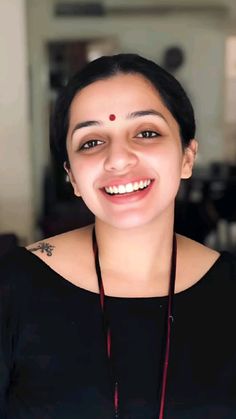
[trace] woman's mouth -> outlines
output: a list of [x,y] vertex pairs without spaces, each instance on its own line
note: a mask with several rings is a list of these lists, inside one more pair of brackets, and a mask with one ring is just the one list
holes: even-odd
[[152,180],[150,179],[147,179],[139,181],[131,182],[130,182],[126,184],[122,184],[113,186],[106,186],[104,189],[107,194],[112,195],[124,195],[130,193],[139,191],[145,189],[151,184]]

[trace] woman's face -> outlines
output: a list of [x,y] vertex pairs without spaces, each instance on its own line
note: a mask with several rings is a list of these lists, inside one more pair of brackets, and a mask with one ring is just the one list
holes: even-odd
[[132,74],[120,74],[110,78],[92,83],[80,91],[74,98],[70,108],[69,125],[67,140],[67,148],[70,165],[69,174],[76,194],[81,196],[88,207],[95,215],[99,219],[118,228],[130,228],[146,224],[164,216],[168,217],[173,214],[174,200],[179,187],[180,179],[190,177],[196,146],[194,139],[183,153],[178,125],[170,112],[163,103],[155,88],[144,78],[140,75]]

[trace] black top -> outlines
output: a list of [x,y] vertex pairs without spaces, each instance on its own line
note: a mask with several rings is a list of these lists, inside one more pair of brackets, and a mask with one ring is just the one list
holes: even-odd
[[[22,248],[17,248],[1,261],[0,272],[0,419],[113,419],[112,392],[109,367],[106,355],[105,342],[99,296],[95,293],[80,288],[72,284],[55,272],[35,255]],[[236,349],[235,326],[236,259],[225,251],[202,279],[190,288],[175,295],[174,300],[174,324],[172,328],[170,362],[168,376],[165,419],[236,419]],[[157,419],[159,390],[163,352],[164,328],[168,297],[138,298],[107,297],[107,308],[113,335],[115,365],[119,376],[121,419]]]

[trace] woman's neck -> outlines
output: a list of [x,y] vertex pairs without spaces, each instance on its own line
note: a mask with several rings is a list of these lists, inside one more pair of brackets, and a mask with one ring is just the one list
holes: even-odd
[[134,283],[136,288],[139,287],[141,291],[145,289],[154,289],[157,284],[157,278],[160,279],[158,286],[161,292],[165,293],[168,288],[169,282],[170,269],[173,239],[173,219],[168,223],[154,223],[140,227],[127,230],[118,229],[106,224],[99,220],[96,221],[95,228],[99,252],[99,256],[103,278],[108,281],[112,289],[112,278],[115,284],[118,280],[120,284],[125,283],[131,288]]

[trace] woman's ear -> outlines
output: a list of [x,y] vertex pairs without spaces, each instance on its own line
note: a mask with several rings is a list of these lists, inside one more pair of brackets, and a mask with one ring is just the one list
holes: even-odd
[[184,153],[182,165],[181,178],[184,179],[190,178],[192,174],[192,171],[196,157],[198,148],[198,142],[194,139],[192,139],[187,147],[185,148]]
[[80,197],[81,196],[79,192],[78,187],[76,183],[75,179],[70,167],[69,166],[67,162],[64,162],[63,166],[66,172],[68,177],[68,182],[69,180],[73,188],[74,192],[74,194],[78,197]]

